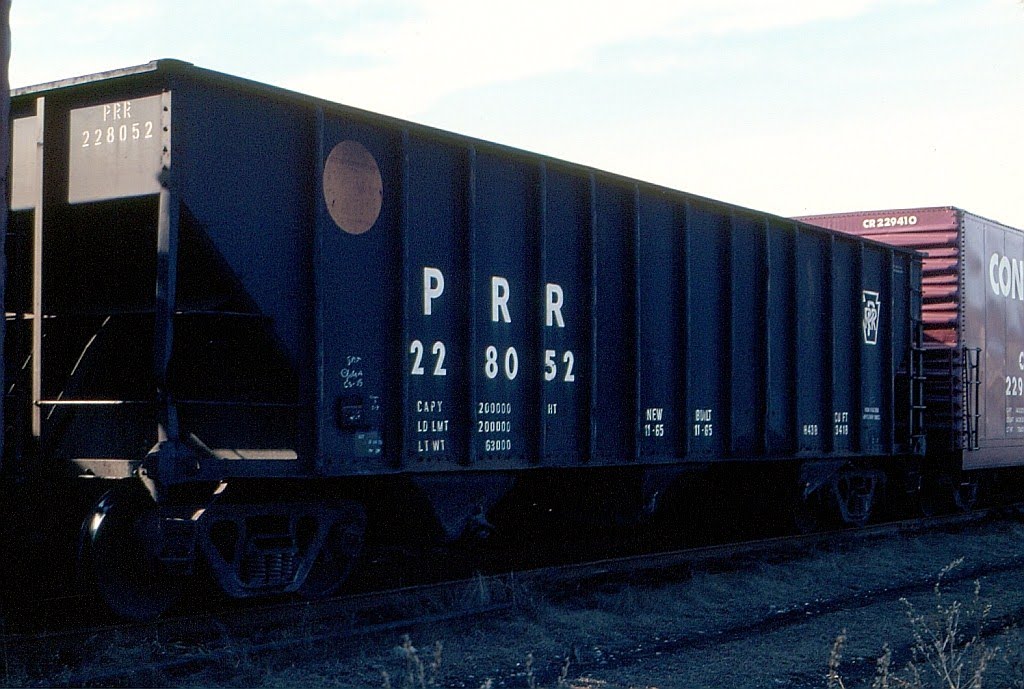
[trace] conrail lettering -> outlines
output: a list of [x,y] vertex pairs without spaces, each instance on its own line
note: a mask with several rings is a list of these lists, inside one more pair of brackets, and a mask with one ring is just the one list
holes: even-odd
[[992,253],[989,262],[989,273],[990,285],[995,295],[1024,301],[1024,260],[1012,259],[998,253]]

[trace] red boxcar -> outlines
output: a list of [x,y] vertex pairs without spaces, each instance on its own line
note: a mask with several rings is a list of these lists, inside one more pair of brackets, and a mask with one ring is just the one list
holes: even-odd
[[923,254],[923,309],[929,451],[937,452],[948,449],[961,460],[964,470],[1024,465],[1024,231],[979,216],[954,207],[935,207],[846,213],[804,217],[799,219],[820,226],[917,250]]

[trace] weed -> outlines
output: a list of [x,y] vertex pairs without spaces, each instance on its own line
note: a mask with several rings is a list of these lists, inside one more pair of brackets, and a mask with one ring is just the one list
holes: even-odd
[[835,639],[831,648],[828,662],[827,685],[827,689],[845,689],[845,685],[839,672],[842,655],[842,648],[846,640],[846,632],[844,629]]
[[561,668],[556,686],[560,689],[568,686],[567,681],[570,664],[571,660],[571,656],[567,655]]
[[[911,658],[901,672],[892,672],[892,655],[888,644],[883,645],[883,654],[877,659],[874,677],[870,686],[874,689],[981,689],[984,676],[998,650],[987,645],[982,630],[992,607],[981,599],[981,583],[975,580],[972,598],[967,603],[948,598],[943,589],[943,579],[964,562],[962,557],[945,566],[939,573],[934,587],[935,607],[933,611],[921,612],[906,598],[901,599],[910,627],[912,639]],[[847,689],[839,671],[846,634],[845,630],[835,638],[829,657],[826,685],[829,689]]]
[[430,670],[430,675],[428,681],[428,686],[436,686],[442,661],[443,644],[440,640],[436,640],[433,649],[433,657],[429,668]]
[[876,662],[876,671],[875,678],[872,684],[872,689],[887,689],[891,686],[890,675],[892,659],[890,648],[886,642],[883,646],[883,652]]
[[419,657],[418,652],[411,642],[411,638],[408,634],[404,634],[401,638],[400,650],[405,661],[405,687],[413,687],[417,686],[416,680],[419,680],[418,686],[425,687],[425,665]]
[[906,598],[902,600],[913,631],[913,659],[907,666],[913,678],[922,677],[921,686],[925,686],[923,678],[930,675],[943,689],[981,689],[983,676],[996,651],[987,647],[982,632],[991,608],[980,596],[980,582],[975,580],[973,598],[965,605],[956,599],[946,603],[941,587],[943,577],[964,562],[962,557],[943,568],[935,585],[936,611],[929,614],[920,614]]
[[[421,657],[417,648],[413,644],[409,634],[403,634],[400,639],[400,643],[396,650],[397,655],[404,661],[402,688],[410,689],[437,686],[442,662],[444,645],[441,641],[436,641],[432,648],[429,664],[425,663]],[[391,675],[385,670],[381,670],[384,689],[392,689]]]
[[479,605],[485,605],[490,603],[492,599],[490,587],[488,579],[478,572],[474,578],[474,584],[475,602]]

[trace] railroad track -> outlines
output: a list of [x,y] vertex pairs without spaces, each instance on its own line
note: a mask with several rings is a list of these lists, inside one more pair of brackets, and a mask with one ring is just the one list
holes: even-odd
[[[588,587],[678,579],[693,570],[739,569],[751,564],[795,558],[817,548],[843,549],[856,543],[930,531],[954,530],[997,519],[1020,519],[1024,504],[969,513],[888,523],[855,530],[827,532],[624,557],[464,579],[340,597],[316,602],[280,602],[267,605],[236,605],[212,612],[170,618],[152,623],[127,623],[49,633],[4,635],[3,650],[6,663],[19,662],[34,669],[38,679],[54,685],[107,685],[182,672],[246,655],[252,656],[334,640],[389,632],[463,618],[494,614],[516,609],[522,596],[541,589],[548,598],[568,597]],[[685,637],[662,640],[635,652],[624,651],[605,655],[601,664],[632,662],[641,656],[703,647],[756,634],[837,610],[926,590],[935,584],[932,572],[898,586],[867,590],[786,610],[777,610],[765,617]],[[1024,569],[1024,556],[1003,558],[956,573],[959,578],[974,578],[996,571]],[[126,663],[124,647],[129,645],[137,655]]]
[[[933,590],[936,585],[935,572],[928,572],[918,577],[903,581],[898,584],[865,589],[849,594],[811,601],[795,606],[775,610],[751,620],[709,630],[702,630],[675,637],[658,639],[635,648],[602,651],[600,664],[590,663],[578,654],[574,659],[574,672],[581,673],[596,670],[607,671],[659,656],[688,651],[712,650],[722,644],[757,638],[799,624],[804,624],[812,618],[900,600]],[[995,562],[955,569],[943,578],[943,585],[949,586],[998,574],[1024,570],[1024,556],[1000,558]],[[1024,620],[1024,608],[1020,608],[988,621],[983,632],[994,635]],[[874,667],[861,664],[854,678],[868,682],[873,675]],[[538,672],[538,680],[543,684],[550,682],[558,674],[549,668],[547,675]],[[902,656],[910,657],[912,645],[900,649]]]

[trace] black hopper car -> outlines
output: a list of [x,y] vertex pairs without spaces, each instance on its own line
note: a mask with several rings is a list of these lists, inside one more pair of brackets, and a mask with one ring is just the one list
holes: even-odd
[[800,509],[856,524],[929,484],[964,499],[970,422],[941,437],[929,426],[930,401],[954,378],[935,408],[975,419],[959,364],[930,369],[922,339],[922,259],[916,252],[281,90],[174,61],[160,62],[13,91],[11,108],[12,172],[5,300],[3,481],[9,566],[64,552],[52,542],[72,542],[59,564],[87,572],[110,607],[127,616],[157,615],[201,572],[230,597],[330,593],[346,580],[369,534],[409,530],[439,543],[500,537],[525,509],[614,510],[618,523],[633,524],[672,511],[713,475],[725,475],[738,496],[776,489]]

